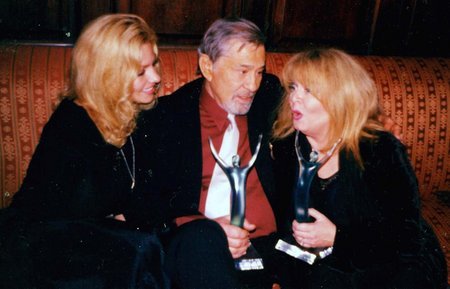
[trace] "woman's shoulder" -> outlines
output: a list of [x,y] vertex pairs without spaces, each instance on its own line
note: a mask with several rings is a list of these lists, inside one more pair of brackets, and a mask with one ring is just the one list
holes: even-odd
[[361,140],[360,145],[360,152],[366,169],[370,170],[370,168],[377,170],[381,168],[386,168],[386,166],[391,166],[395,164],[405,164],[409,163],[409,159],[405,145],[391,133],[384,131],[376,131],[374,137]]
[[373,131],[373,137],[368,138],[368,137],[362,139],[360,143],[361,154],[368,153],[381,153],[388,154],[393,153],[399,151],[397,150],[404,151],[406,146],[397,138],[391,133],[386,131]]
[[73,100],[67,99],[63,99],[56,108],[43,130],[41,140],[46,138],[57,139],[61,142],[65,142],[69,144],[77,143],[82,140],[85,141],[104,143],[103,139],[95,124],[91,119],[85,109],[77,104]]
[[89,117],[87,113],[84,108],[78,105],[71,99],[63,99],[57,106],[50,118],[48,124],[50,124],[53,122],[58,123],[62,125],[67,125],[72,126],[77,123],[84,121]]

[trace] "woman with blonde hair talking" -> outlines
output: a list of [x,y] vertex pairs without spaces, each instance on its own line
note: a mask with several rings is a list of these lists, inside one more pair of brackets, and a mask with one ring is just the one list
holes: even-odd
[[139,16],[124,14],[103,15],[89,24],[83,31],[73,49],[69,87],[63,94],[63,98],[43,130],[40,140],[29,166],[26,176],[10,207],[0,212],[0,287],[5,288],[168,288],[167,279],[162,270],[162,251],[159,239],[151,229],[154,221],[148,213],[141,210],[149,200],[136,197],[137,187],[146,181],[144,174],[139,174],[140,143],[132,139],[139,110],[151,108],[156,102],[158,88],[160,84],[159,60],[155,33]]
[[[283,288],[358,288],[363,289],[378,288],[446,288],[446,269],[444,257],[432,230],[421,217],[420,210],[418,185],[404,146],[395,136],[385,130],[378,120],[380,108],[375,84],[368,73],[354,58],[340,50],[332,49],[315,49],[295,54],[285,66],[282,81],[286,91],[274,128],[273,154],[276,164],[278,193],[283,197],[285,206],[282,210],[284,225],[278,230],[292,236],[297,246],[307,250],[314,248],[329,248],[332,254],[310,265],[295,258],[292,277]],[[295,217],[292,192],[299,173],[299,160],[302,156],[308,163],[324,162],[312,180],[310,188],[309,220],[298,222]],[[296,155],[295,142],[299,151]]]

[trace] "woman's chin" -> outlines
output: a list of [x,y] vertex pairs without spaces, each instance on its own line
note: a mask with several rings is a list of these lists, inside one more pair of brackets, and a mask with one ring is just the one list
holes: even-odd
[[157,103],[157,99],[156,97],[154,98],[150,101],[147,103],[139,103],[137,104],[141,111],[142,110],[147,110],[151,109],[155,107]]

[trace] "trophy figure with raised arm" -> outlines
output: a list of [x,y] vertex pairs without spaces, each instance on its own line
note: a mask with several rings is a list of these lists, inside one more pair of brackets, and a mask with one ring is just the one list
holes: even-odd
[[[218,164],[222,169],[230,182],[231,190],[231,196],[230,200],[231,204],[230,211],[230,222],[231,224],[242,228],[245,220],[246,198],[246,182],[248,174],[255,162],[261,146],[262,134],[260,134],[257,146],[256,147],[255,152],[249,162],[246,166],[240,166],[240,156],[237,154],[232,157],[232,165],[228,166],[224,160],[220,158],[210,138],[209,141],[211,151]],[[252,270],[261,270],[264,268],[262,259],[254,247],[251,244],[245,255],[235,260],[235,268],[241,271]]]
[[[310,194],[310,186],[314,177],[319,169],[328,161],[333,154],[341,140],[339,139],[321,160],[318,159],[318,153],[314,151],[311,152],[309,160],[305,160],[301,152],[300,146],[298,142],[298,130],[295,139],[295,150],[297,155],[299,166],[299,173],[293,193],[294,206],[295,212],[295,218],[297,222],[310,222],[309,212],[308,214]],[[324,258],[332,253],[333,247],[323,248],[305,248],[296,243],[295,239],[293,237],[289,237],[284,240],[280,239],[276,244],[275,248],[285,253],[310,264],[312,264],[316,261]]]

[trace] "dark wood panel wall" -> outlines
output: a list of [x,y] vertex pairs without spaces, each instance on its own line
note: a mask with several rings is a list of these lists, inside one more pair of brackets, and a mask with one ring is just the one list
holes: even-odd
[[274,47],[280,47],[284,48],[295,47],[299,47],[320,44],[337,45],[352,49],[362,48],[362,41],[368,37],[370,22],[365,20],[367,15],[371,19],[369,11],[372,7],[367,3],[373,1],[355,0],[330,0],[326,1],[306,0],[300,1],[290,0],[277,0],[273,12],[273,24],[271,27],[271,37]]
[[74,43],[84,25],[98,16],[107,13],[133,13],[142,16],[157,32],[162,46],[180,45],[196,46],[207,27],[217,18],[228,16],[238,16],[247,18],[255,22],[268,36],[268,49],[280,51],[293,51],[311,46],[336,46],[358,54],[402,55],[421,56],[450,56],[450,1],[445,0],[265,0],[86,0],[0,0],[0,40],[10,42],[37,42]]
[[132,0],[128,0],[130,3],[128,11],[125,10],[121,12],[128,12],[140,15],[156,30],[160,37],[160,41],[162,45],[180,44],[197,44],[203,33],[214,20],[227,15],[232,15],[234,10],[239,11],[240,7],[234,7],[230,4],[234,1],[211,0],[207,1],[203,0],[179,0],[175,1],[157,0],[152,1]]

